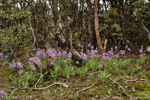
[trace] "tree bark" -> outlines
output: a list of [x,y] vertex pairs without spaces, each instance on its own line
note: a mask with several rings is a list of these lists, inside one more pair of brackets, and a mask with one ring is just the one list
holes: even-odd
[[99,24],[97,11],[98,5],[98,0],[94,0],[94,4],[95,8],[94,7],[94,12],[95,26],[95,30],[97,42],[98,47],[102,55],[103,51],[103,50],[100,37],[99,32]]
[[149,41],[150,41],[150,33],[149,29],[145,26],[143,22],[144,20],[141,21],[140,19],[140,22],[144,30],[147,32]]

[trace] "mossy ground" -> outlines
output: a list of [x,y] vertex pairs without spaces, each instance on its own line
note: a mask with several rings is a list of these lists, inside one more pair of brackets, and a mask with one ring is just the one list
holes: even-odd
[[[11,71],[4,68],[1,68],[0,73],[0,86],[1,90],[3,90],[7,91],[8,95],[14,92],[11,99],[17,99],[24,100],[28,99],[33,100],[37,99],[40,100],[67,100],[95,100],[99,99],[106,100],[106,99],[110,100],[128,100],[129,98],[127,94],[131,95],[133,97],[131,98],[136,98],[140,100],[145,100],[149,98],[150,98],[150,65],[148,64],[143,64],[139,66],[138,67],[133,65],[131,66],[127,66],[120,71],[111,71],[108,73],[109,75],[104,82],[101,81],[99,77],[100,73],[104,71],[100,71],[94,72],[90,71],[86,74],[82,76],[78,75],[73,76],[68,79],[59,77],[52,79],[46,79],[41,83],[39,83],[38,87],[42,87],[47,86],[54,83],[55,82],[59,82],[64,83],[69,85],[68,89],[60,85],[55,85],[49,88],[42,90],[39,91],[35,90],[33,91],[29,89],[23,89],[16,87],[15,82],[16,77],[19,77],[14,73],[16,72],[11,72]],[[125,94],[121,88],[120,88],[118,84],[124,88],[126,92]],[[126,70],[132,70],[127,73],[126,74]],[[116,82],[119,84],[114,83],[111,79],[112,79]],[[91,87],[89,88],[84,90],[84,88],[88,88],[86,87]]]

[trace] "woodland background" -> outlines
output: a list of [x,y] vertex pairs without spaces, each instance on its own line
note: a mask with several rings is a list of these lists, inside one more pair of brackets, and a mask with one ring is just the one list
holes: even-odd
[[[97,2],[97,7],[98,20],[99,27],[98,25],[98,30],[101,40],[102,47],[106,39],[108,40],[107,45],[107,49],[111,49],[109,48],[116,45],[120,48],[128,44],[132,48],[138,48],[139,45],[144,45],[148,46],[150,39],[150,0],[90,0],[0,0],[0,51],[6,53],[10,52],[11,57],[19,56],[29,51],[34,48],[44,48],[45,43],[50,43],[54,48],[56,45],[56,41],[58,41],[58,45],[64,46],[65,49],[70,48],[78,48],[76,44],[83,44],[85,47],[89,42],[96,47],[97,45],[94,20],[95,20],[94,13],[95,6],[94,2]],[[60,37],[61,41],[65,41],[61,44],[58,39],[57,36]]]

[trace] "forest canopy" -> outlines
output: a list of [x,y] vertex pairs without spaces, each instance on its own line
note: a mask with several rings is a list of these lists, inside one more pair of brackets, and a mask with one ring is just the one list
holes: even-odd
[[[96,48],[97,45],[95,31],[94,26],[95,28],[94,21],[95,17],[94,16],[94,0],[1,0],[0,3],[0,46],[1,44],[0,50],[3,52],[11,52],[12,54],[18,51],[25,51],[25,52],[34,47],[39,48],[43,48],[47,42],[54,46],[55,46],[56,34],[59,34],[59,36],[63,37],[66,42],[66,47],[70,48],[70,44],[75,48],[77,48],[76,45],[79,44],[87,45],[89,43],[93,44]],[[126,45],[133,47],[140,45],[148,45],[150,38],[150,5],[150,0],[98,0],[97,15],[98,13],[98,25],[99,23],[98,31],[100,36],[102,47],[106,39],[108,40],[107,47],[118,45],[119,48]]]

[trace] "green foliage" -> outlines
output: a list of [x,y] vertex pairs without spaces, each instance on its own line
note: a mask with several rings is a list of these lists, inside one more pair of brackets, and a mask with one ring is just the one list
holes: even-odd
[[110,76],[108,72],[106,71],[102,71],[104,72],[100,72],[99,76],[100,82],[104,83],[102,84],[107,83],[107,78]]
[[[23,71],[22,73],[20,70],[19,75],[19,76],[16,80],[16,84],[18,87],[22,86],[23,88],[27,88],[33,86],[38,79],[38,73],[32,71],[26,72]],[[43,77],[41,76],[40,76],[41,78]]]
[[145,56],[140,57],[137,61],[137,64],[143,64],[147,61],[147,57]]

